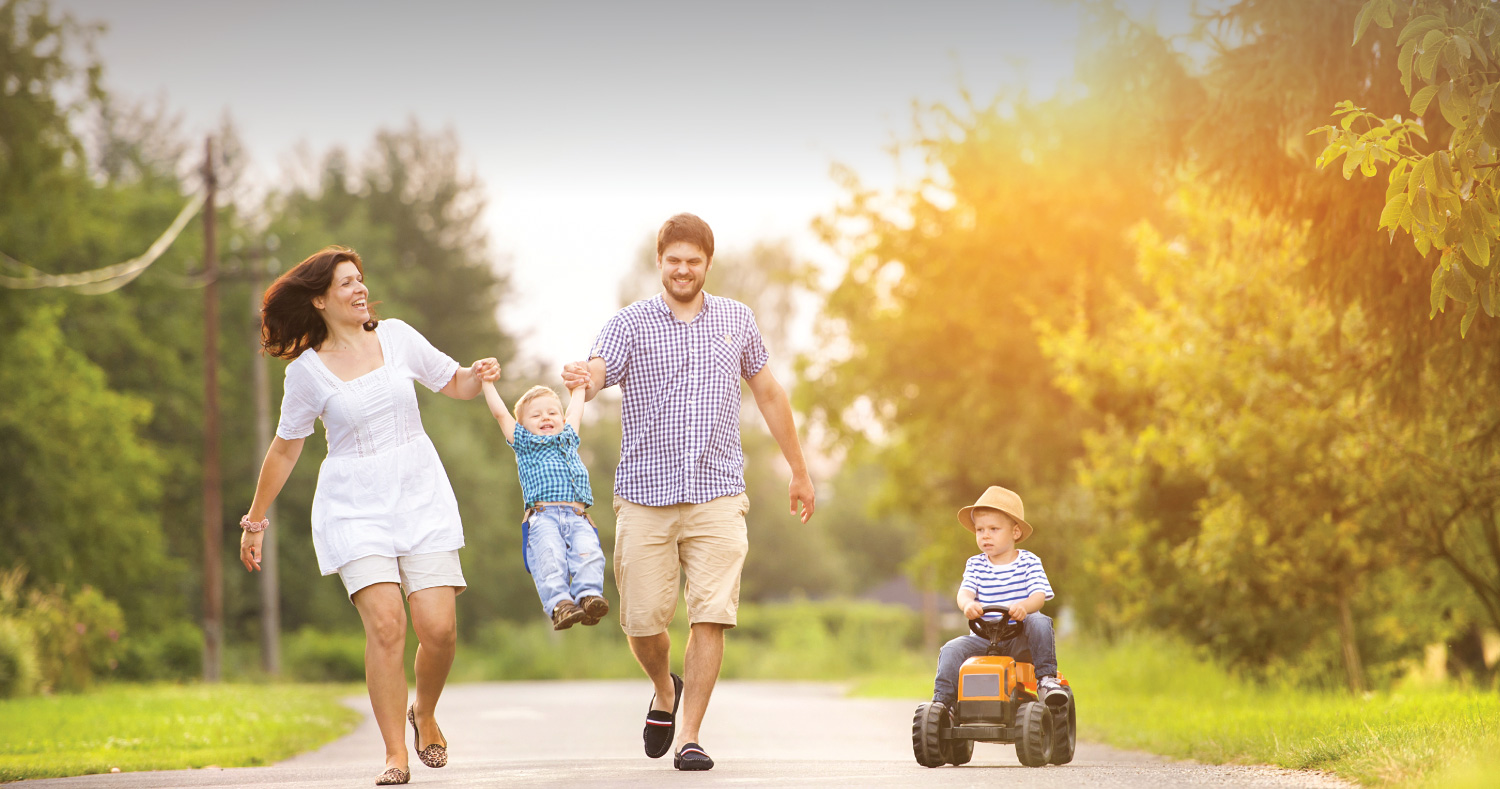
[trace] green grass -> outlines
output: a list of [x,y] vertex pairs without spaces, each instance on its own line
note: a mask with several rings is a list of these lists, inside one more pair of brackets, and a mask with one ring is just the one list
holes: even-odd
[[[1330,772],[1359,783],[1376,786],[1493,786],[1500,760],[1487,754],[1500,753],[1500,697],[1494,693],[1419,687],[1358,697],[1340,693],[1258,685],[1239,679],[1183,646],[1158,639],[1138,638],[1107,646],[1085,643],[1064,643],[1060,648],[1062,668],[1078,696],[1080,737],[1119,746],[1210,763],[1257,763]],[[924,673],[880,678],[859,683],[854,692],[861,695],[929,699],[932,676]]]
[[363,689],[347,685],[268,685],[109,685],[88,694],[21,698],[0,701],[0,781],[109,772],[112,766],[124,771],[265,765],[273,763],[348,733],[360,716],[337,701]]

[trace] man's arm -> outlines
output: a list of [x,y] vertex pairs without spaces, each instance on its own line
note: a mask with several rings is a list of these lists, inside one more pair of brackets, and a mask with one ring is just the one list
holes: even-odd
[[[790,513],[797,516],[800,503],[801,507],[800,519],[804,523],[808,522],[814,511],[814,490],[796,431],[791,405],[786,392],[766,366],[749,379],[750,388],[755,397],[757,405],[792,472],[792,477],[789,487]],[[601,369],[603,360],[599,359]]]
[[502,430],[507,443],[514,444],[515,421],[495,387],[492,381],[485,380],[480,384],[487,403],[492,414],[499,424]]

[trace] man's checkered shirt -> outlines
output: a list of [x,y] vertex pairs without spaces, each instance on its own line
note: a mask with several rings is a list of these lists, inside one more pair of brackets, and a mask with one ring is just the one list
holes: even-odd
[[764,367],[769,356],[750,308],[735,300],[704,294],[702,310],[687,324],[678,320],[660,295],[631,304],[614,315],[601,330],[590,358],[603,358],[606,365],[605,387],[620,385],[623,394],[621,452],[614,493],[627,500],[647,507],[701,502],[745,492],[744,461],[739,430],[741,400],[740,379],[750,379]]
[[512,447],[516,454],[518,470],[526,508],[530,509],[536,502],[576,502],[590,507],[593,502],[588,472],[579,455],[580,437],[571,424],[566,424],[560,434],[546,435],[533,433],[518,423],[514,427]]

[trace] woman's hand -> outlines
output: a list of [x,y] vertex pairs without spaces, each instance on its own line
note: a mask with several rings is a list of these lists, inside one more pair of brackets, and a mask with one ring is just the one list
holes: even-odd
[[492,357],[489,357],[475,361],[469,368],[480,381],[487,380],[492,381],[498,379],[500,374],[501,369],[496,358]]
[[259,571],[261,567],[262,545],[265,531],[257,532],[243,531],[240,543],[240,559],[248,571]]

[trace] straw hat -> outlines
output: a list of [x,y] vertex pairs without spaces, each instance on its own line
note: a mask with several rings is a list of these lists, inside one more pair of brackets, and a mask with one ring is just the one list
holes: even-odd
[[1024,519],[1024,505],[1019,495],[1003,487],[990,486],[973,505],[962,508],[957,515],[959,521],[968,531],[975,532],[975,528],[972,513],[976,508],[989,508],[1001,511],[1013,518],[1022,527],[1022,534],[1016,541],[1017,545],[1033,534],[1033,527]]

